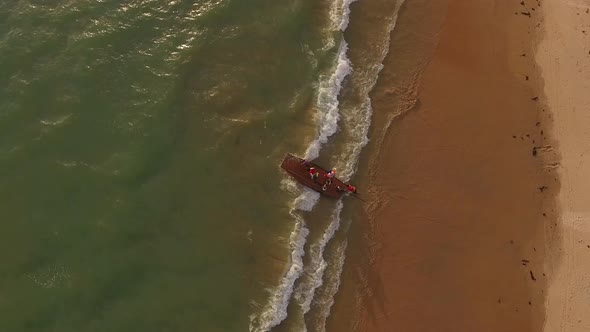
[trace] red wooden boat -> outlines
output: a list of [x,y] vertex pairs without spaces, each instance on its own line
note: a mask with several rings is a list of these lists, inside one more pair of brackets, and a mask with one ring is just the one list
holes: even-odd
[[[306,162],[306,160],[295,156],[291,154],[287,154],[282,162],[281,167],[292,177],[302,184],[324,195],[335,198],[340,198],[343,193],[347,191],[347,184],[335,177],[333,177],[331,183],[327,182],[326,174],[328,171],[321,167],[311,162]],[[319,174],[318,178],[314,181],[309,174],[309,167],[314,167]]]

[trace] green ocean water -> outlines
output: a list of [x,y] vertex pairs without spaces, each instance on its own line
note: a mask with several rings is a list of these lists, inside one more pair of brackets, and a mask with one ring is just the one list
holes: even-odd
[[283,272],[288,249],[278,239],[287,237],[292,227],[289,203],[295,195],[280,188],[283,175],[277,166],[285,152],[303,151],[316,128],[309,114],[319,76],[332,65],[338,45],[325,45],[328,3],[306,0],[195,1],[25,0],[0,2],[0,331],[113,331],[246,331],[252,311],[251,301],[265,302],[268,286],[275,284]]
[[[376,83],[402,1],[374,0],[192,0],[10,0],[0,2],[0,332],[183,331],[327,331],[348,252],[357,250],[348,246],[349,229],[360,202],[346,197],[341,200],[320,199],[320,195],[295,184],[278,166],[286,152],[304,155],[327,167],[338,167],[339,178],[353,182],[371,124],[371,90]],[[353,328],[352,316],[332,324],[332,331]]]

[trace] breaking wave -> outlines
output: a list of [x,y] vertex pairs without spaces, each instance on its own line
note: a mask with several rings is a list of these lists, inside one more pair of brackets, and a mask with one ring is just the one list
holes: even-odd
[[350,62],[346,55],[348,48],[347,43],[342,39],[338,54],[337,63],[334,71],[328,80],[321,82],[317,99],[317,105],[319,112],[318,116],[320,125],[318,137],[310,144],[305,154],[305,158],[309,160],[316,159],[319,155],[322,145],[326,143],[329,137],[336,133],[338,126],[338,121],[340,118],[338,96],[342,87],[342,83],[346,77],[351,73],[352,69]]
[[322,286],[324,273],[327,266],[327,263],[323,255],[325,247],[333,237],[340,226],[340,216],[343,206],[341,199],[337,204],[333,212],[330,223],[319,242],[312,244],[310,249],[311,261],[309,267],[305,269],[308,270],[308,281],[300,284],[295,297],[299,300],[304,314],[309,312],[312,300],[313,300],[316,289]]
[[[303,263],[304,247],[309,231],[303,219],[296,210],[311,211],[319,199],[320,194],[308,189],[304,190],[294,201],[290,213],[295,221],[295,226],[289,238],[289,244],[291,249],[290,266],[277,287],[271,291],[271,295],[267,304],[259,315],[251,316],[250,332],[266,332],[281,323],[287,316],[287,308],[294,290],[295,283],[304,271]],[[306,159],[311,160],[318,157],[322,146],[338,129],[337,123],[340,117],[338,96],[341,90],[343,81],[352,71],[351,63],[346,54],[348,50],[348,45],[342,37],[334,70],[327,80],[321,80],[316,104],[318,111],[319,135],[308,147],[305,154]],[[356,0],[336,1],[330,13],[334,30],[344,31],[348,24],[350,11],[349,5]],[[315,250],[323,257],[321,253],[338,228],[339,222],[339,216],[343,203],[339,201],[334,216],[332,230],[325,234],[322,243]],[[319,260],[317,274],[320,276],[316,280],[306,300],[308,308],[313,298],[313,292],[320,286],[323,272],[327,265],[325,261]]]
[[250,331],[257,332],[269,331],[270,329],[279,324],[287,317],[287,309],[295,281],[299,278],[303,270],[303,263],[304,247],[309,230],[305,225],[304,221],[293,208],[291,214],[296,221],[295,226],[290,236],[289,241],[291,249],[291,263],[287,272],[283,277],[278,287],[271,291],[271,297],[263,311],[258,317],[251,317]]

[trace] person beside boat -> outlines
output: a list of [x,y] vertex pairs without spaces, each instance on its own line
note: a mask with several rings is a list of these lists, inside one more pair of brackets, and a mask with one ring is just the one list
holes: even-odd
[[357,193],[357,191],[356,187],[350,184],[349,184],[345,187],[337,186],[337,191],[342,192],[347,192],[355,194]]
[[357,193],[357,191],[356,187],[350,184],[347,186],[347,190],[351,193]]

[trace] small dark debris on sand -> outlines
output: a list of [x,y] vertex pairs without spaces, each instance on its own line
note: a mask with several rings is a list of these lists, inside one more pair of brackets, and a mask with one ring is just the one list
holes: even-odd
[[532,155],[535,156],[537,155],[537,147],[533,147],[532,151]]
[[511,137],[514,139],[517,137],[514,135]]
[[530,18],[531,17],[531,13],[529,12],[520,12],[521,15],[524,15],[529,17]]
[[523,266],[526,266],[530,261],[526,259],[522,259],[521,261]]
[[538,126],[542,123],[540,122],[536,122],[536,124],[534,125]]
[[543,216],[546,217],[546,213],[542,213]]
[[525,76],[525,80],[528,81],[529,80],[529,76]]
[[549,188],[546,186],[542,186],[537,188],[542,192],[545,192],[543,191]]
[[527,302],[529,303],[527,304],[532,305],[532,302],[530,301]]
[[531,100],[536,101],[538,100],[538,96],[531,98]]
[[532,271],[533,270],[528,271],[530,272],[530,276],[533,281],[536,281],[536,279]]
[[526,57],[526,53],[523,53],[519,56],[523,57]]

